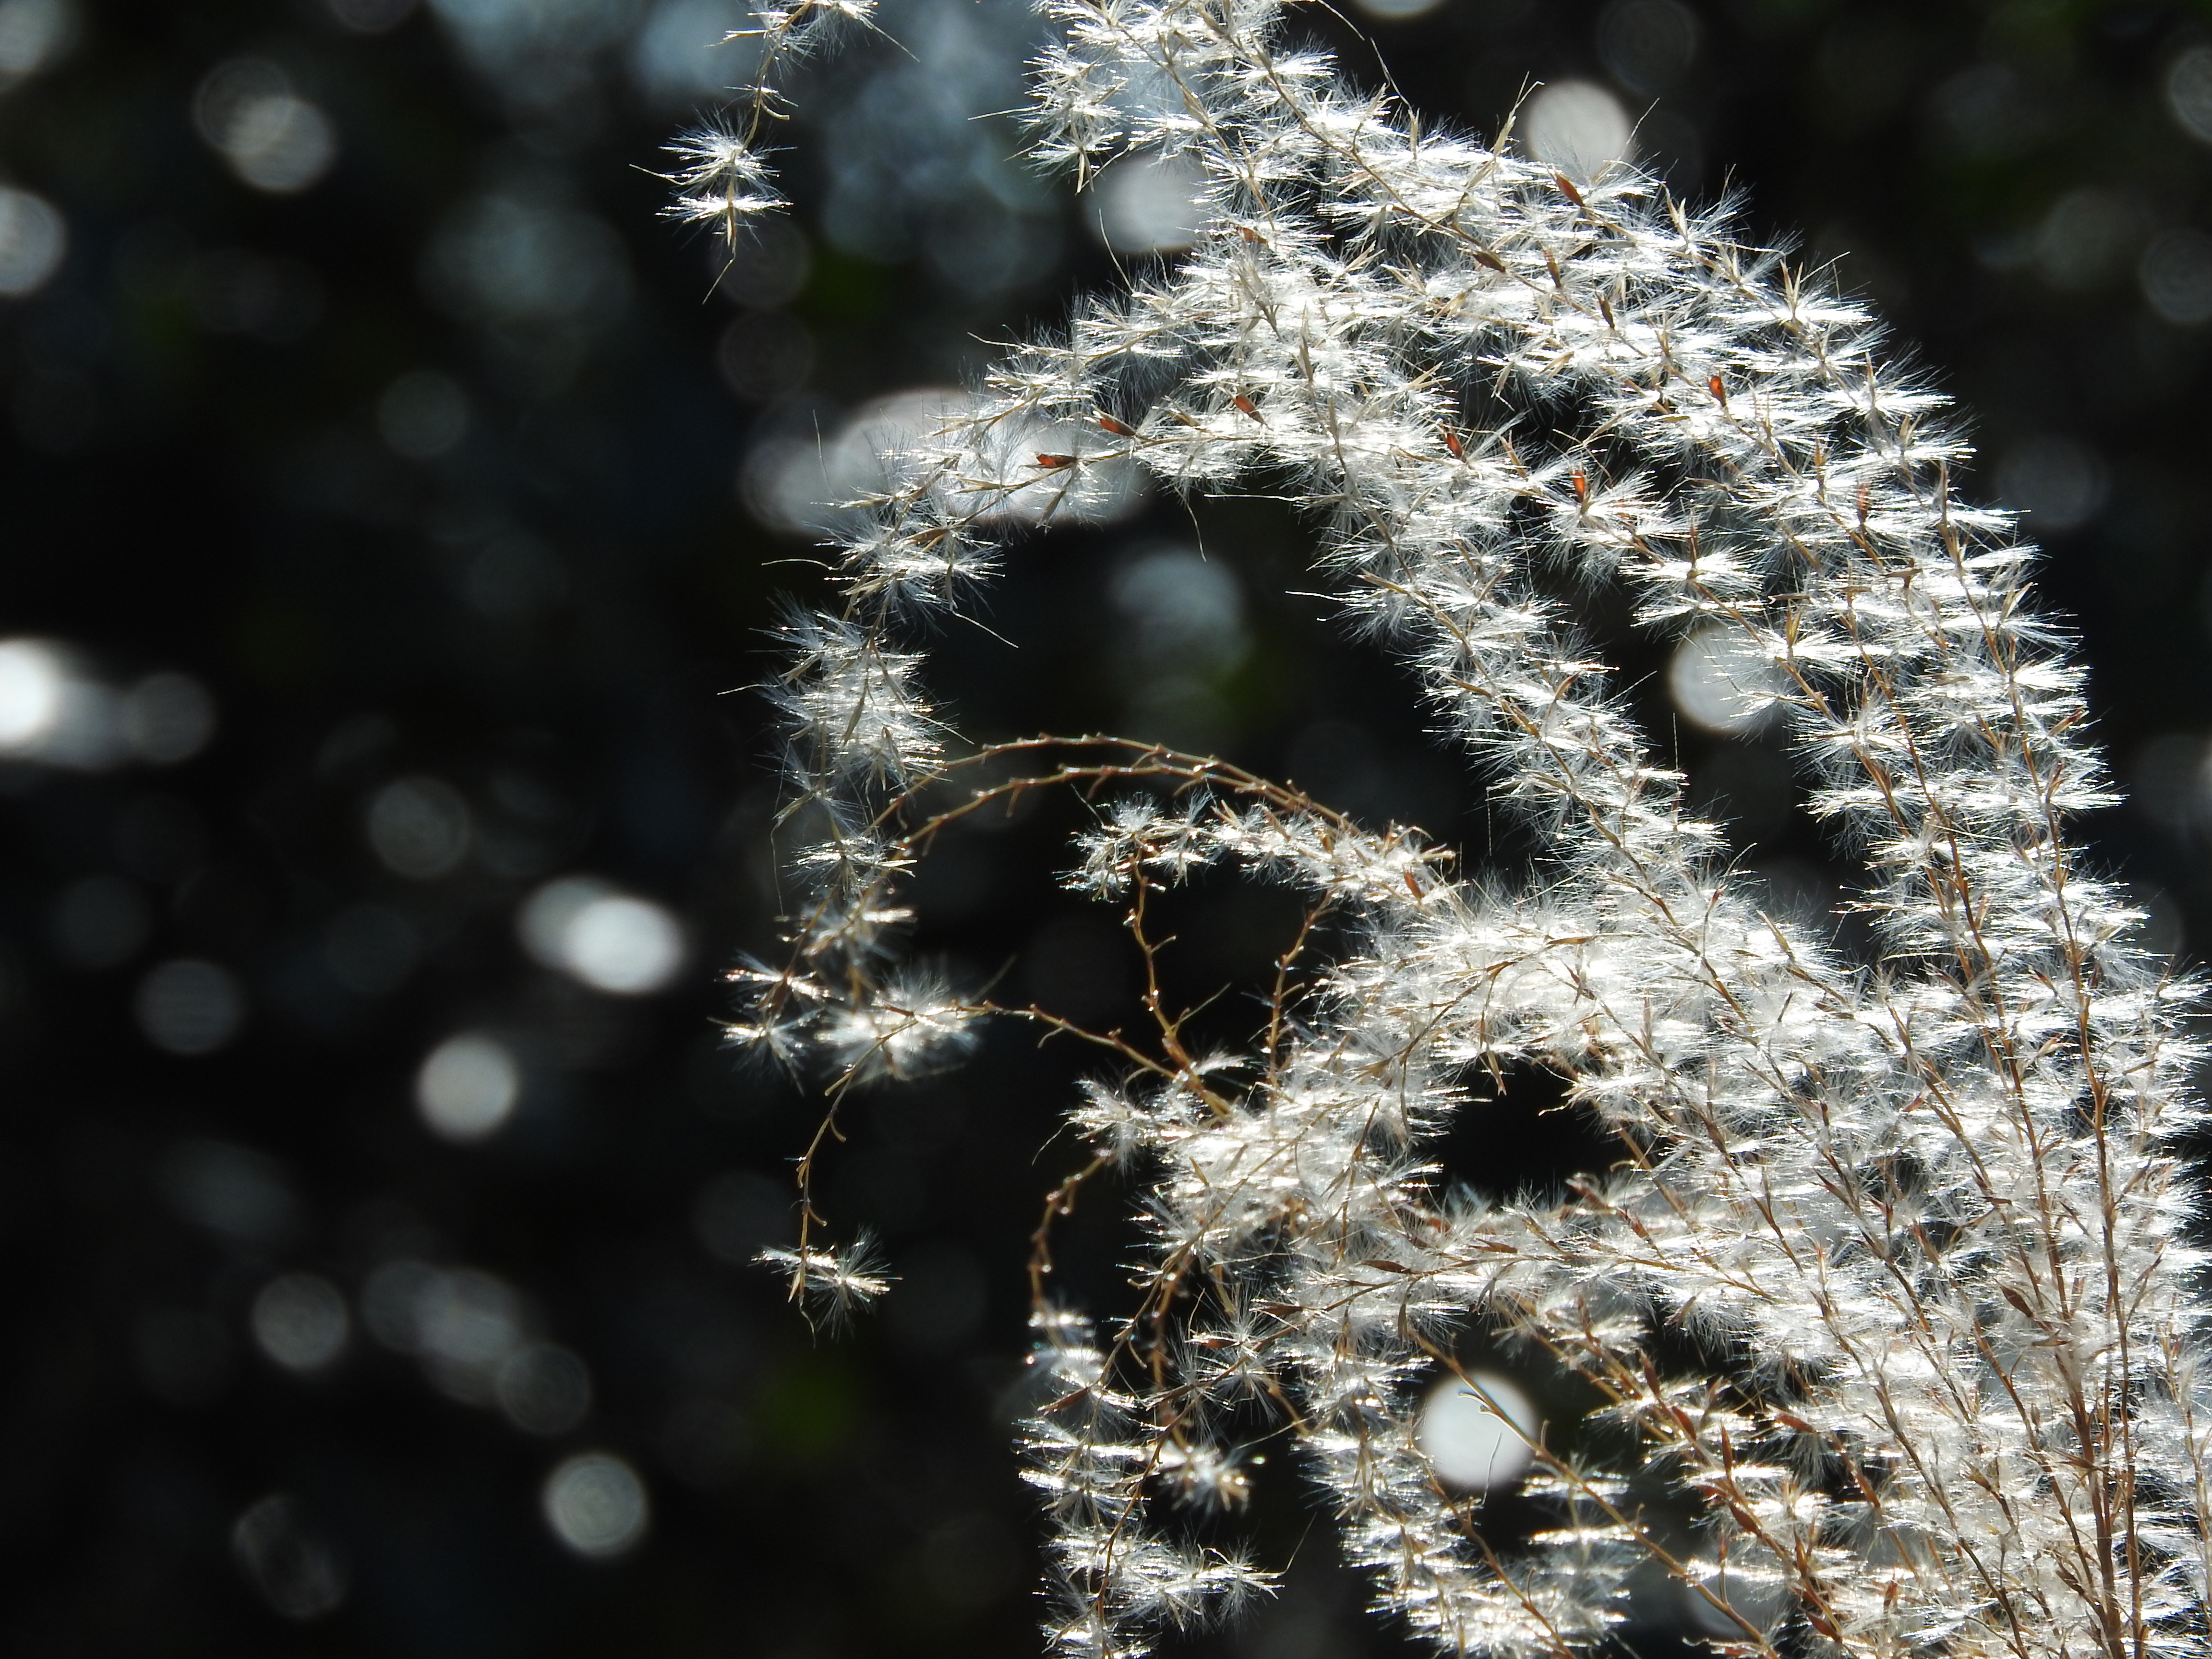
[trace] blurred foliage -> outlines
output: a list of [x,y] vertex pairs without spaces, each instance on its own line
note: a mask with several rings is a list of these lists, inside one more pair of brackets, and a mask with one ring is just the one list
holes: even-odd
[[[662,222],[661,147],[744,70],[722,0],[0,0],[0,495],[7,537],[0,632],[35,645],[0,663],[1,1221],[12,1267],[0,1443],[0,1646],[17,1655],[1030,1653],[1031,1551],[1005,1425],[1021,1374],[1025,1238],[1066,1143],[1046,1145],[1080,1057],[1001,1032],[967,1074],[864,1103],[831,1166],[834,1206],[881,1229],[899,1285],[854,1335],[814,1340],[748,1257],[790,1226],[781,1182],[816,1109],[781,1079],[738,1073],[716,1049],[714,971],[773,938],[775,743],[760,697],[776,595],[820,582],[805,495],[851,422],[890,393],[954,384],[1115,269],[1087,208],[1020,172],[1006,119],[1036,25],[1010,0],[894,0],[875,39],[810,74],[792,141],[799,233],[734,265]],[[1790,235],[1872,295],[1968,410],[1985,454],[1976,487],[2034,511],[2051,603],[2081,629],[2106,741],[2139,799],[2095,828],[2177,951],[2212,941],[2204,352],[2212,284],[2212,15],[2195,5],[1954,0],[1447,0],[1417,16],[1295,16],[1433,118],[1493,134],[1530,84],[1578,77],[1610,89],[1675,189],[1739,194],[1755,235]],[[1127,729],[1213,745],[1367,816],[1418,820],[1501,862],[1518,856],[1456,764],[1427,749],[1407,686],[1327,627],[1302,571],[1304,529],[1262,501],[1148,504],[1118,526],[1019,548],[991,620],[942,657],[967,730]],[[920,878],[932,949],[1081,1012],[1127,981],[1123,941],[1052,884],[1066,804],[950,837]],[[1303,1534],[1293,1470],[1267,1470],[1262,1553],[1296,1564],[1281,1601],[1207,1646],[1291,1659],[1377,1651],[1395,1641]],[[1678,728],[1680,759],[1782,896],[1832,901],[1832,876],[1765,741]],[[1225,882],[1181,899],[1180,988],[1195,1000],[1279,949],[1277,907]],[[1575,1155],[1554,1127],[1455,1135],[1453,1173],[1505,1186]],[[1072,1221],[1066,1273],[1106,1294],[1131,1243],[1104,1201]],[[1620,641],[1656,725],[1674,720],[1652,646]]]

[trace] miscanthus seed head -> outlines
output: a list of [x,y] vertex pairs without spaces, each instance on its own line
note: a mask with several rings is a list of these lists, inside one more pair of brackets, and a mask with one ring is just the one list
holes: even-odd
[[[1253,1422],[1310,1476],[1382,1606],[1443,1652],[1564,1656],[1602,1644],[1653,1576],[1676,1587],[1694,1632],[1736,1655],[2143,1659],[2205,1650],[2211,1420],[2191,1184],[2173,1150],[2197,1126],[2190,998],[2134,941],[2138,917],[2081,862],[2071,823],[2111,799],[2063,638],[2034,612],[2014,524],[1952,490],[1966,447],[1936,390],[1890,364],[1881,325],[1859,305],[1624,166],[1574,179],[1504,147],[1428,130],[1283,40],[1273,0],[1054,0],[1028,118],[1037,157],[1083,179],[1117,154],[1180,156],[1202,181],[1204,225],[1188,253],[1078,304],[1059,337],[1017,347],[851,514],[833,604],[788,626],[789,826],[804,827],[783,961],[737,975],[749,1006],[732,1035],[848,1092],[952,1061],[987,1016],[1073,1030],[1058,1013],[968,998],[900,958],[908,873],[948,820],[1057,783],[1104,799],[1067,881],[1119,910],[1150,961],[1158,893],[1225,866],[1300,896],[1314,929],[1270,989],[1267,1028],[1249,1053],[1197,1055],[1160,997],[1097,1042],[1103,1062],[1070,1115],[1095,1156],[1052,1196],[1032,1273],[1036,1354],[1024,1452],[1049,1534],[1048,1640],[1066,1654],[1127,1655],[1266,1589],[1267,1573],[1177,1518],[1241,1509]],[[1349,619],[1411,666],[1441,730],[1545,848],[1525,885],[1463,875],[1415,830],[1374,831],[1223,761],[1098,737],[956,750],[930,704],[916,616],[957,611],[1013,532],[1077,518],[1114,469],[1191,492],[1290,487],[1321,531],[1320,565]],[[1626,592],[1642,626],[1698,645],[1791,738],[1814,811],[1859,859],[1877,963],[1759,906],[1615,691],[1548,575],[1564,564]],[[1507,1537],[1423,1449],[1419,1404],[1471,1329],[1585,1382],[1605,1431],[1534,1441],[1518,1491],[1544,1522]],[[1491,1200],[1443,1188],[1433,1158],[1445,1127],[1535,1072],[1615,1140],[1612,1170],[1561,1192]],[[1141,1187],[1139,1310],[1103,1328],[1048,1294],[1049,1221],[1107,1169]],[[679,150],[678,211],[732,234],[775,199],[758,140],[779,104],[766,78],[724,129]],[[821,1242],[810,1190],[801,1244],[773,1258],[817,1309],[842,1312],[884,1288],[873,1267]],[[771,64],[851,8],[813,4],[762,13]]]

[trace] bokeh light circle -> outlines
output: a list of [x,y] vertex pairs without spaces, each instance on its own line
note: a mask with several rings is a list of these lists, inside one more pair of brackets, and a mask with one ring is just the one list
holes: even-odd
[[649,1522],[648,1498],[641,1478],[627,1461],[607,1452],[584,1452],[559,1464],[544,1482],[540,1504],[547,1524],[562,1544],[586,1559],[610,1559],[628,1553],[642,1540]]

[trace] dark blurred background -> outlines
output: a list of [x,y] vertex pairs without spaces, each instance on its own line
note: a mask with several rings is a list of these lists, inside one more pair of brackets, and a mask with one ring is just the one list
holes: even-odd
[[[761,697],[779,594],[818,595],[821,502],[867,477],[867,441],[922,423],[1007,339],[1188,234],[1173,173],[1127,167],[1089,208],[1022,172],[1010,107],[1038,25],[1010,0],[885,0],[884,32],[802,76],[789,163],[798,212],[736,263],[663,219],[662,147],[748,72],[734,0],[0,0],[0,1224],[9,1290],[0,1303],[0,1650],[12,1655],[1018,1655],[1035,1651],[1030,1526],[1007,1439],[1024,1350],[1023,1259],[1042,1193],[1078,1153],[1051,1133],[1083,1058],[1000,1031],[963,1074],[861,1101],[824,1177],[833,1215],[878,1229],[899,1284],[850,1337],[814,1339],[750,1257],[791,1234],[787,1175],[818,1103],[718,1049],[719,970],[774,943],[774,738]],[[1834,258],[1967,408],[1984,453],[1971,487],[2026,509],[2050,553],[2045,592],[2081,630],[2100,728],[2136,800],[2089,826],[2104,864],[2136,884],[2157,945],[2188,957],[2211,939],[2204,347],[2212,301],[2212,17],[2197,5],[1946,0],[1370,0],[1370,10],[1295,15],[1428,114],[1489,135],[1532,81],[1528,139],[1570,161],[1634,149],[1694,199],[1739,191],[1752,233]],[[940,683],[972,732],[1118,728],[1221,750],[1375,819],[1412,819],[1500,860],[1518,856],[1456,762],[1428,748],[1403,677],[1336,636],[1301,573],[1309,533],[1277,504],[1131,500],[1115,523],[1028,541],[980,629],[947,635]],[[921,878],[927,948],[1080,1017],[1109,1007],[1133,970],[1120,930],[1054,887],[1068,807],[950,838]],[[1700,660],[1623,641],[1637,697],[1782,905],[1824,909],[1841,878],[1796,816],[1778,741],[1736,718]],[[1270,1467],[1256,1531],[1290,1590],[1213,1651],[1314,1659],[1385,1650],[1285,1468]],[[1265,964],[1289,922],[1278,900],[1221,882],[1181,900],[1173,972],[1194,1000]],[[1448,1148],[1455,1176],[1501,1187],[1555,1176],[1574,1137],[1504,1120]],[[1109,1307],[1133,1238],[1103,1188],[1070,1224],[1068,1287]]]

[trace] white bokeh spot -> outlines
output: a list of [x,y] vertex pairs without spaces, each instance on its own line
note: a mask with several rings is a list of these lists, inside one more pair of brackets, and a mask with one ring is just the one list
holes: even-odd
[[522,1073],[514,1056],[499,1039],[484,1032],[465,1031],[447,1038],[430,1052],[417,1072],[415,1091],[416,1107],[425,1124],[442,1139],[463,1144],[483,1140],[497,1133],[510,1119],[521,1096]]
[[661,989],[675,977],[686,955],[681,924],[665,908],[590,877],[565,877],[541,886],[525,903],[518,917],[518,932],[526,951],[541,964],[562,972],[593,989],[616,995],[644,995]]
[[1533,1461],[1533,1443],[1540,1425],[1534,1405],[1516,1385],[1496,1373],[1477,1371],[1444,1376],[1430,1389],[1420,1409],[1416,1433],[1419,1447],[1445,1486],[1478,1492],[1512,1483],[1524,1473]]
[[627,1553],[642,1539],[649,1522],[648,1501],[642,1480],[629,1462],[606,1452],[587,1452],[571,1457],[558,1466],[547,1479],[540,1498],[544,1518],[556,1538],[572,1551],[590,1559],[610,1559]]

